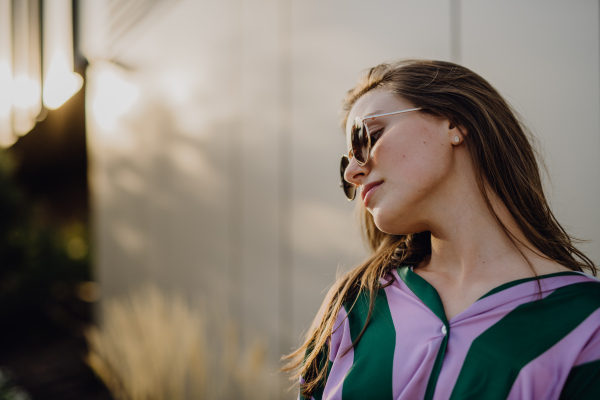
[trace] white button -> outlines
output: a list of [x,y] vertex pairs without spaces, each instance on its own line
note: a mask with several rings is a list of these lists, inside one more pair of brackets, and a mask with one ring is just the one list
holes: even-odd
[[442,325],[441,331],[443,335],[446,335],[447,333],[447,329],[445,325],[443,327]]

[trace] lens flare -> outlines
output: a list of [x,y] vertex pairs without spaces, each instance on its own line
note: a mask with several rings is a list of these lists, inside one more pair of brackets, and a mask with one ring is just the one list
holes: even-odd
[[9,118],[12,110],[13,94],[13,83],[11,67],[9,66],[7,62],[2,60],[0,63],[0,118]]
[[17,138],[14,134],[12,128],[12,113],[13,91],[12,60],[12,22],[11,18],[12,12],[12,2],[9,0],[0,0],[0,147],[8,147],[15,143]]
[[56,109],[62,105],[82,87],[83,79],[80,75],[74,72],[73,47],[72,0],[44,0],[44,22],[43,20],[44,42],[43,54],[44,60],[44,72],[43,101],[45,106],[50,109]]
[[50,109],[54,109],[58,108],[80,90],[83,84],[83,78],[78,74],[72,71],[69,67],[66,59],[56,55],[48,68],[46,79],[46,83],[44,84],[43,101],[45,106]]
[[96,89],[94,98],[92,102],[92,108],[96,121],[103,129],[110,130],[115,128],[120,117],[128,112],[137,100],[139,96],[139,89],[134,85],[128,82],[113,69],[107,66],[96,76]]

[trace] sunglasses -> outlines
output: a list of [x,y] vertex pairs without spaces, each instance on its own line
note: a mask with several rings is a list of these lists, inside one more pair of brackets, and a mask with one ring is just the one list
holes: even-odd
[[421,110],[421,108],[410,109],[387,113],[371,115],[361,118],[357,116],[346,134],[350,141],[351,148],[348,155],[342,155],[340,166],[341,181],[340,185],[349,201],[355,200],[356,192],[356,185],[346,181],[344,178],[345,171],[353,158],[359,166],[364,166],[370,159],[371,149],[374,144],[371,139],[371,135],[365,121],[371,120],[380,117],[404,113],[414,111]]

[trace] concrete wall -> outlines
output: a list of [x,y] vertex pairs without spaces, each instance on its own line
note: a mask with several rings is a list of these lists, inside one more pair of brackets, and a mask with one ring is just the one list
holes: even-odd
[[105,300],[150,280],[167,290],[185,293],[193,303],[207,298],[226,306],[246,336],[258,334],[268,339],[270,368],[275,370],[280,355],[294,346],[316,312],[339,266],[350,266],[365,255],[352,214],[353,205],[347,202],[338,186],[338,162],[346,147],[338,123],[340,99],[354,84],[360,71],[389,59],[419,57],[458,61],[488,79],[522,114],[541,141],[552,181],[549,194],[558,218],[574,234],[592,241],[582,247],[596,262],[600,262],[600,155],[599,10],[597,1],[491,1],[459,0],[345,1],[246,0],[161,2],[122,33],[117,28],[125,23],[115,17],[118,2],[88,0],[83,2],[83,50],[91,61],[86,80],[88,87],[88,133],[95,228],[96,269]]

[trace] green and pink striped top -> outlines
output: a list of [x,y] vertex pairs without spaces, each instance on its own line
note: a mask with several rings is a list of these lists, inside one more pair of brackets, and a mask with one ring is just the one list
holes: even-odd
[[489,292],[461,313],[448,321],[437,291],[407,266],[393,272],[395,282],[378,292],[373,316],[358,345],[342,356],[363,328],[369,305],[368,293],[361,294],[353,307],[348,303],[340,310],[330,342],[331,349],[326,383],[312,397],[316,400],[340,400],[369,399],[373,400],[520,399],[524,400],[569,399],[600,399],[600,281],[583,273],[564,272],[540,276],[539,282],[534,278],[509,282]]

